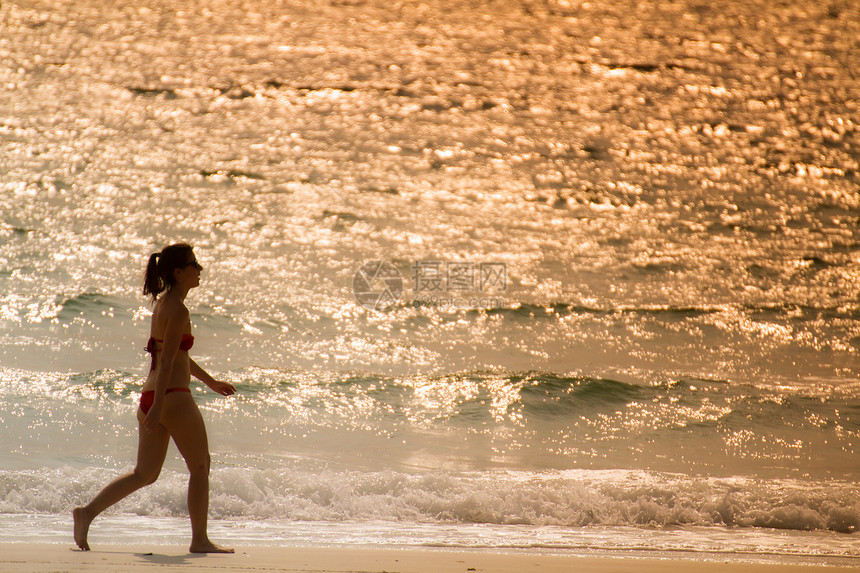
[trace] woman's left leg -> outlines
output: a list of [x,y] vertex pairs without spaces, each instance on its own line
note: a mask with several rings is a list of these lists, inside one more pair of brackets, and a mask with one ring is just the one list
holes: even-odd
[[161,423],[166,426],[185,461],[190,473],[188,496],[188,507],[192,530],[191,552],[218,552],[233,553],[232,549],[222,548],[209,541],[207,529],[208,517],[209,481],[210,460],[207,435],[202,417],[191,395],[187,393],[173,393],[165,403]]

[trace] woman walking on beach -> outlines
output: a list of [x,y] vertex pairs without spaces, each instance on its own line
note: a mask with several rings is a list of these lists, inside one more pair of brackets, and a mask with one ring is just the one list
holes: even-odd
[[190,245],[179,243],[165,247],[161,252],[150,255],[145,276],[143,294],[151,296],[154,304],[150,337],[147,347],[152,356],[151,368],[143,388],[137,415],[139,423],[139,441],[137,463],[133,471],[112,481],[88,504],[73,511],[75,543],[83,550],[90,550],[87,537],[90,524],[97,515],[133,492],[156,481],[164,462],[170,438],[174,440],[189,469],[188,507],[192,529],[191,553],[219,552],[231,554],[233,550],[217,546],[208,539],[207,528],[210,460],[207,436],[203,420],[189,388],[192,375],[220,394],[227,396],[236,392],[231,384],[215,380],[189,357],[188,351],[193,344],[189,311],[183,303],[190,289],[199,286],[202,267],[196,259]]

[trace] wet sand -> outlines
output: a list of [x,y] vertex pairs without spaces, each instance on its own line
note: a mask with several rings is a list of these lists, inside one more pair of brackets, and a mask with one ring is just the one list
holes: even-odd
[[154,567],[161,571],[215,570],[229,572],[270,571],[330,573],[351,572],[368,572],[458,573],[470,571],[500,573],[567,573],[574,571],[581,573],[644,573],[674,571],[709,573],[733,572],[742,570],[746,573],[811,573],[825,570],[860,571],[860,567],[845,567],[815,566],[785,563],[747,563],[735,561],[717,562],[678,558],[648,558],[616,556],[598,557],[544,553],[462,550],[295,547],[284,548],[270,547],[239,548],[234,555],[190,555],[184,547],[143,545],[105,546],[89,552],[81,552],[61,544],[22,543],[18,544],[3,544],[0,550],[0,570],[8,573],[49,571],[86,572],[152,571]]

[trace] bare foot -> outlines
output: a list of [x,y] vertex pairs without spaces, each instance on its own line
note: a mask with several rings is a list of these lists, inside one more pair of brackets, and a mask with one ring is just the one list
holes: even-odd
[[201,543],[192,543],[189,549],[190,553],[226,553],[231,554],[235,552],[235,550],[231,548],[226,548],[216,545],[210,541],[207,540]]
[[83,551],[89,551],[90,549],[87,540],[89,526],[92,520],[88,515],[84,507],[78,507],[73,510],[74,528],[74,539],[78,547]]

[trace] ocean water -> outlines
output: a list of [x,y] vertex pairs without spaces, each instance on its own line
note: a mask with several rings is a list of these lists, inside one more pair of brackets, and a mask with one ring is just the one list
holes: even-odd
[[[139,293],[147,255],[170,241],[190,241],[205,268],[202,285],[189,295],[197,361],[239,389],[232,399],[194,390],[208,427],[213,458],[211,508],[212,537],[234,544],[357,544],[641,554],[682,552],[701,559],[785,560],[858,565],[860,520],[860,241],[860,80],[860,10],[854,2],[642,2],[384,0],[155,2],[10,0],[0,10],[0,541],[45,539],[71,544],[70,511],[135,462],[137,398],[149,363],[143,351],[151,308]],[[118,504],[93,525],[91,542],[186,542],[185,470],[174,448],[159,481]]]

